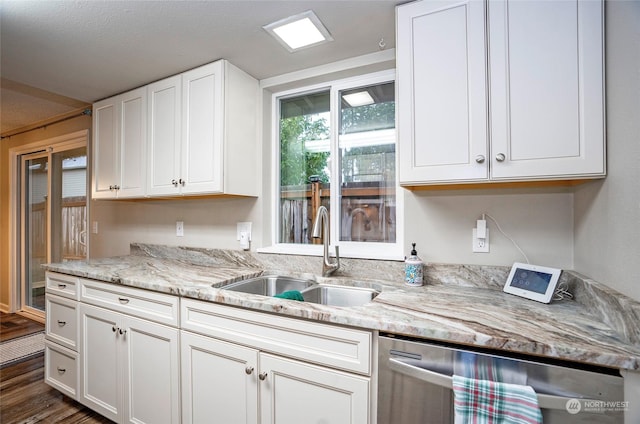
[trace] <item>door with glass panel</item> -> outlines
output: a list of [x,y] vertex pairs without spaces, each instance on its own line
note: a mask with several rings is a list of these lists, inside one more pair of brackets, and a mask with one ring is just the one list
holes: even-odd
[[86,146],[74,144],[61,147],[52,147],[47,151],[21,156],[21,211],[20,215],[21,227],[21,310],[39,314],[44,308],[45,273],[41,265],[51,262],[60,262],[75,259],[84,259],[87,255],[87,234],[86,230],[87,216],[87,163]]

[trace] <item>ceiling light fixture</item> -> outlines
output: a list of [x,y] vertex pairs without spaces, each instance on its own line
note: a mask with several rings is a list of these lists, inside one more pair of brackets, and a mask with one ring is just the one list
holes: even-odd
[[328,31],[313,11],[309,10],[300,14],[289,17],[267,25],[262,27],[284,46],[288,51],[293,52],[305,48],[321,44],[333,40]]
[[373,104],[374,100],[371,96],[368,91],[359,91],[361,92],[350,93],[352,94],[343,95],[343,99],[352,107],[362,106],[367,105]]

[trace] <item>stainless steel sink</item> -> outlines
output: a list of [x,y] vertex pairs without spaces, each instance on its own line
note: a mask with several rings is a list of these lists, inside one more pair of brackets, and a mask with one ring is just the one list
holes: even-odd
[[221,289],[265,296],[274,296],[284,292],[293,290],[301,292],[305,302],[334,306],[350,307],[363,305],[370,302],[377,296],[379,292],[373,289],[357,287],[326,284],[318,284],[311,280],[277,275],[265,275],[233,283],[223,287]]
[[372,289],[347,286],[338,286],[322,284],[318,284],[306,289],[301,292],[305,301],[324,305],[350,307],[363,305],[372,301],[378,295],[378,291]]
[[284,276],[270,275],[266,275],[252,278],[234,283],[223,287],[223,289],[253,294],[257,294],[267,296],[273,296],[284,292],[293,290],[302,291],[315,283],[312,281]]

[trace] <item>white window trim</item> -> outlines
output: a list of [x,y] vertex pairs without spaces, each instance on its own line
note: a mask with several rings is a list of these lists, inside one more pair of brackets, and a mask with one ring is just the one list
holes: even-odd
[[[338,104],[337,97],[340,91],[361,86],[366,86],[395,81],[395,70],[391,69],[364,75],[279,92],[272,94],[272,114],[271,118],[272,126],[271,142],[272,148],[272,170],[271,179],[272,195],[270,200],[271,232],[272,246],[256,249],[261,253],[293,254],[298,255],[323,256],[323,245],[284,243],[278,243],[279,213],[278,207],[279,201],[280,150],[279,135],[280,99],[326,90],[330,90],[330,98],[331,110],[329,122],[331,130],[330,139],[332,153],[338,151],[339,117],[340,109],[333,106]],[[340,257],[351,258],[394,260],[404,260],[404,191],[399,184],[399,168],[397,150],[397,114],[398,110],[396,106],[396,243],[386,243],[339,241],[339,226],[331,224],[330,231],[331,246],[340,245]],[[338,189],[336,185],[331,185],[330,223],[339,222],[339,197],[336,193]],[[340,181],[340,171],[337,165],[338,161],[332,161],[331,181]],[[329,253],[334,256],[335,252],[332,246]]]

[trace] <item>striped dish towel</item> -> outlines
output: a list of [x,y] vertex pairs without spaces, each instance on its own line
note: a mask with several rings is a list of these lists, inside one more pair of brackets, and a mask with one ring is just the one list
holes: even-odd
[[454,375],[453,380],[455,424],[537,424],[542,423],[542,416],[537,401],[537,397],[534,391],[530,386],[526,386],[495,382],[486,380],[480,380]]

